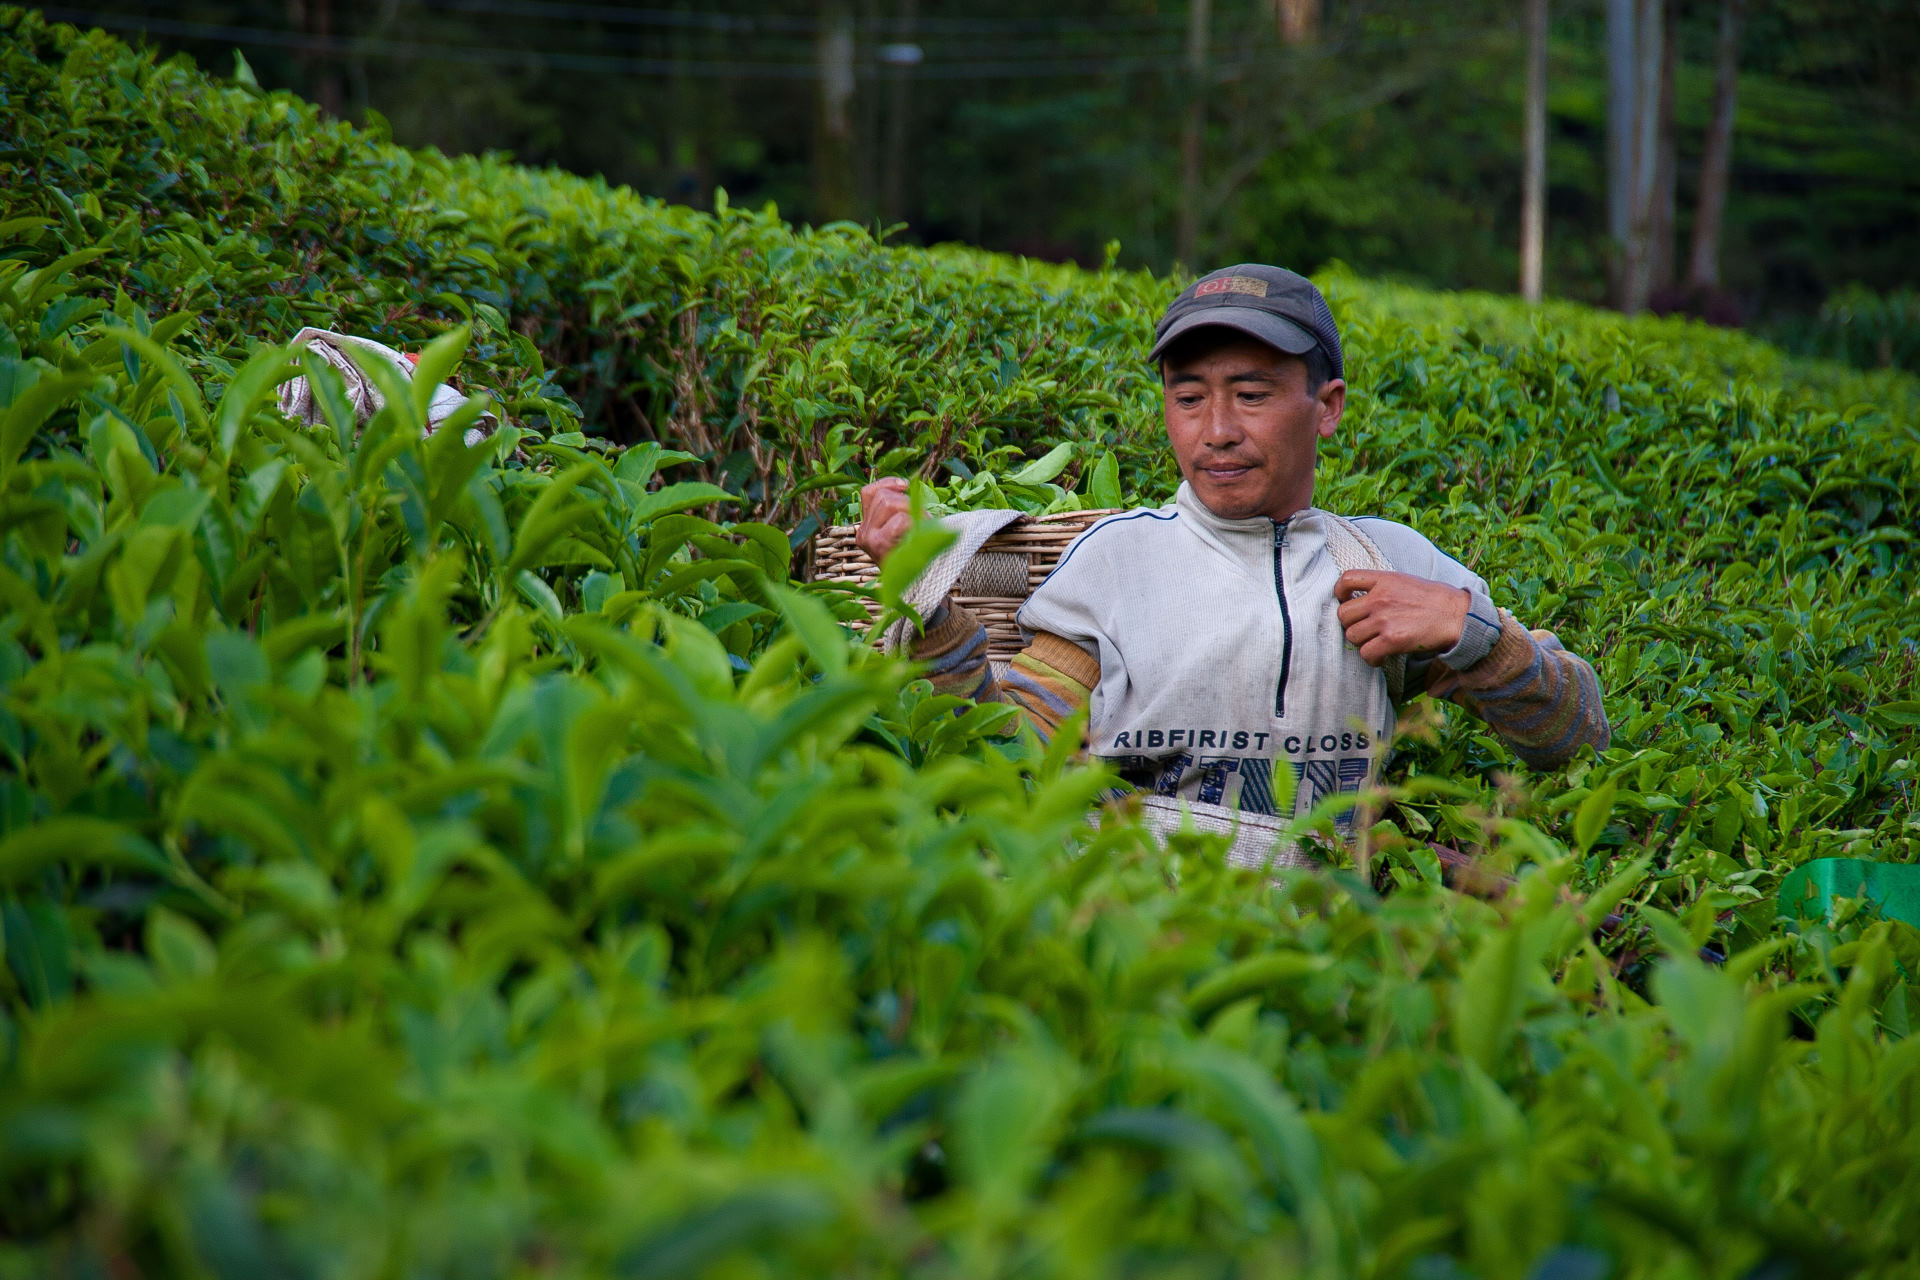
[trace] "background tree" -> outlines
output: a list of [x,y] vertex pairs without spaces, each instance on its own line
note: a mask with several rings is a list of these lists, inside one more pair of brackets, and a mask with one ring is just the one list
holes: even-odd
[[1653,288],[1658,256],[1656,245],[1662,225],[1660,191],[1666,108],[1666,8],[1664,0],[1608,0],[1609,125],[1618,132],[1610,139],[1609,204],[1617,263],[1614,276],[1613,301],[1620,310],[1631,313],[1646,309]]
[[[1441,285],[1508,290],[1518,281],[1525,152],[1526,24],[1514,0],[1467,0],[1441,7],[1409,0],[1207,0],[1206,108],[1195,133],[1186,0],[1059,0],[1042,14],[1014,0],[791,0],[655,0],[634,9],[593,0],[327,0],[327,30],[315,27],[318,0],[180,0],[88,0],[48,12],[176,46],[223,73],[242,47],[264,85],[291,87],[355,120],[379,112],[399,140],[461,151],[500,149],[698,206],[723,186],[736,204],[774,204],[790,218],[904,221],[909,241],[959,240],[1043,257],[1097,263],[1116,239],[1124,266],[1265,257],[1313,270],[1330,261]],[[1920,285],[1920,34],[1909,0],[1807,0],[1753,9],[1738,43],[1739,148],[1714,161],[1716,78],[1706,70],[1722,26],[1720,6],[1685,4],[1659,20],[1661,53],[1653,167],[1673,196],[1672,243],[1717,245],[1723,298],[1761,325],[1816,313],[1827,296],[1858,280],[1881,290]],[[1619,146],[1634,135],[1616,116],[1644,97],[1632,40],[1624,61],[1608,56],[1615,19],[1662,0],[1565,0],[1553,15],[1542,208],[1554,227],[1554,253],[1541,266],[1542,290],[1582,300],[1620,299],[1629,218],[1615,208]],[[1608,91],[1612,72],[1633,76],[1626,95]],[[1649,226],[1644,243],[1666,244],[1670,234]]]
[[1622,305],[1627,295],[1633,244],[1633,219],[1636,202],[1635,157],[1637,86],[1636,0],[1606,0],[1606,204],[1609,294],[1616,305]]
[[1646,247],[1647,303],[1654,303],[1671,297],[1674,282],[1677,199],[1677,143],[1675,117],[1675,83],[1679,57],[1680,33],[1678,21],[1679,0],[1658,0],[1657,9],[1661,35],[1654,103],[1654,149],[1652,183],[1644,197],[1647,203],[1648,242]]
[[908,146],[911,123],[911,89],[913,69],[923,55],[915,41],[918,0],[900,0],[897,26],[891,33],[893,40],[881,49],[881,61],[890,71],[889,95],[886,124],[886,155],[881,203],[882,217],[889,223],[899,222],[907,214]]
[[823,221],[858,216],[853,105],[856,86],[854,67],[855,40],[852,15],[844,3],[829,4],[816,30],[819,102],[814,162],[815,208]]
[[1189,98],[1181,135],[1179,213],[1174,252],[1175,259],[1191,266],[1195,263],[1206,196],[1203,190],[1203,154],[1208,92],[1211,0],[1188,0],[1186,64],[1190,79]]
[[1713,96],[1713,112],[1703,150],[1686,285],[1703,311],[1717,310],[1713,302],[1720,285],[1719,245],[1730,171],[1737,90],[1740,35],[1746,0],[1721,0]]
[[1311,42],[1317,34],[1321,17],[1321,0],[1275,0],[1276,17],[1281,40],[1286,45],[1295,46]]
[[1547,120],[1546,92],[1548,23],[1548,0],[1526,0],[1527,40],[1527,70],[1525,120],[1525,166],[1522,209],[1520,291],[1525,300],[1536,303],[1542,299],[1545,233]]

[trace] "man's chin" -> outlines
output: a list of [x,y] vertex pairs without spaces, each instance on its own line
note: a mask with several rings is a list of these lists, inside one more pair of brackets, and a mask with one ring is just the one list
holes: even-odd
[[1207,482],[1192,485],[1195,494],[1210,512],[1222,518],[1235,520],[1252,518],[1264,514],[1260,497],[1241,485],[1229,483],[1224,485]]

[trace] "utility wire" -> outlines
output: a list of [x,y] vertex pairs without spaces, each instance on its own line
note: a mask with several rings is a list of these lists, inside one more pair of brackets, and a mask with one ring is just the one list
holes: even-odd
[[679,62],[671,58],[648,59],[377,38],[352,38],[230,25],[92,12],[47,5],[39,11],[49,19],[122,31],[337,55],[632,74],[677,74],[795,79],[811,78],[819,74],[815,65],[760,62]]
[[[765,59],[813,63],[821,24],[811,17],[640,10],[546,0],[408,0],[416,16],[483,15],[539,19],[544,31],[558,34],[572,26],[599,49],[643,50],[657,55],[677,33],[692,33],[695,38],[746,42]],[[850,23],[868,41],[912,38],[929,59],[943,63],[983,62],[1001,66],[1030,61],[1171,57],[1177,52],[1164,30],[1142,29],[1137,24],[1112,27],[1010,22],[1003,31],[993,23],[950,19],[934,30],[926,22],[909,25],[889,19]],[[615,29],[580,31],[578,26],[604,23]],[[1035,34],[1018,36],[1016,28],[1033,28]]]
[[[958,48],[989,48],[998,55],[989,61],[1004,62],[1060,56],[1084,61],[1085,53],[1075,45],[1060,53],[1045,43],[1047,36],[1060,43],[1081,36],[1102,34],[1148,41],[1147,47],[1123,50],[1127,53],[1178,60],[1186,20],[1177,15],[1098,19],[968,19],[921,17],[911,22],[897,18],[861,18],[849,23],[855,31],[886,37],[979,36],[977,41],[939,40],[928,53],[949,53]],[[776,32],[815,36],[823,23],[814,16],[700,12],[633,8],[571,0],[393,0],[398,5],[434,12],[536,17],[552,21],[593,22],[750,36]],[[1356,47],[1387,47],[1461,29],[1459,25],[1443,22],[1401,32],[1327,39],[1290,51],[1291,56],[1315,56]],[[1021,48],[1009,50],[1002,36],[1023,35]],[[604,42],[611,33],[596,32],[592,38]],[[1112,56],[1111,44],[1094,56]],[[1494,28],[1474,27],[1482,33]]]
[[[699,12],[678,10],[636,9],[617,5],[567,2],[563,0],[410,0],[414,4],[428,10],[470,12],[603,22],[615,24],[746,33],[764,30],[815,34],[822,24],[818,16]],[[899,18],[859,18],[850,23],[855,30],[881,34],[1087,34],[1128,31],[1173,32],[1182,28],[1179,16],[1144,15],[1101,19],[975,19],[928,16],[909,22]]]
[[[811,80],[821,75],[817,61],[793,62],[715,60],[633,57],[377,38],[352,38],[159,18],[100,13],[48,5],[39,11],[51,20],[147,34],[338,55],[621,74],[713,78]],[[1093,75],[1149,69],[1165,65],[1160,57],[1094,58],[1036,64],[1009,60],[916,66],[915,77],[929,79],[1016,78],[1041,75]]]
[[[201,39],[332,54],[507,65],[549,65],[558,69],[654,74],[670,71],[691,76],[803,79],[817,78],[818,66],[811,39],[762,58],[689,59],[660,55],[622,58],[565,51],[342,35],[322,36],[290,30],[109,13],[55,5],[40,9],[50,19],[187,39]],[[1162,47],[1105,48],[1090,53],[1075,47],[1025,46],[1009,51],[1003,42],[984,42],[997,56],[975,57],[974,43],[941,42],[934,53],[964,52],[963,56],[942,60],[937,71],[922,64],[916,72],[933,78],[1018,77],[1030,63],[1035,73],[1082,74],[1150,68],[1170,56]],[[579,32],[601,48],[638,50],[659,49],[662,38],[603,32]],[[495,12],[526,4],[526,0],[482,0],[471,6],[454,1],[462,11]],[[565,6],[569,11],[594,9],[598,6]],[[701,29],[720,35],[718,27]]]
[[[153,35],[347,56],[615,74],[737,79],[813,80],[821,74],[817,60],[793,61],[641,57],[369,37],[325,36],[275,29],[107,13],[48,5],[40,10],[48,19]],[[910,71],[917,80],[1013,79],[1064,76],[1094,76],[1168,70],[1175,57],[1173,53],[1061,55],[1052,52],[1026,57],[944,61],[931,57]],[[1380,48],[1416,42],[1428,45],[1454,43],[1489,33],[1491,28],[1453,28],[1322,43],[1291,55],[1320,59],[1362,48]],[[1215,64],[1221,78],[1265,66],[1262,59],[1244,58]],[[867,76],[884,69],[866,59],[858,69]],[[528,0],[484,0],[488,3],[514,3]]]

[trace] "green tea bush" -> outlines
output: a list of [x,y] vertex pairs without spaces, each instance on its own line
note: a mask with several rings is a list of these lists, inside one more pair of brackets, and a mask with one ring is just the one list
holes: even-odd
[[[1162,498],[1172,482],[1141,350],[1169,281],[878,244],[858,227],[794,231],[770,213],[689,214],[569,176],[403,150],[274,97],[8,10],[0,22],[0,995],[0,1273],[357,1276],[1033,1275],[1608,1276],[1910,1275],[1917,1257],[1920,934],[1847,902],[1816,921],[1776,921],[1772,893],[1787,870],[1825,854],[1914,862],[1916,400],[1911,380],[1799,364],[1737,336],[1328,278],[1351,348],[1352,409],[1323,473],[1323,503],[1410,519],[1476,567],[1515,610],[1597,660],[1617,729],[1610,751],[1531,778],[1464,717],[1415,725],[1379,821],[1327,872],[1265,885],[1195,836],[1161,852],[1120,815],[1088,825],[1104,774],[1001,734],[1004,712],[956,704],[850,640],[857,599],[789,576],[809,520],[841,515],[870,468],[927,474],[937,501],[1054,508]],[[292,330],[314,322],[420,350],[422,390],[454,371],[507,425],[471,449],[452,428],[425,439],[412,387],[358,432],[320,369],[326,423],[296,426],[272,407]],[[1515,874],[1491,902],[1446,889],[1435,845]]]

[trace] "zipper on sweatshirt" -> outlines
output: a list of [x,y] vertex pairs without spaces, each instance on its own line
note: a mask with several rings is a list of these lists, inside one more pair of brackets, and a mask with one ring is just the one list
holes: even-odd
[[1273,578],[1282,624],[1282,645],[1280,671],[1275,697],[1274,712],[1276,719],[1283,718],[1285,713],[1285,698],[1290,669],[1292,638],[1291,620],[1288,606],[1283,561],[1283,553],[1288,521],[1274,521],[1272,552]]

